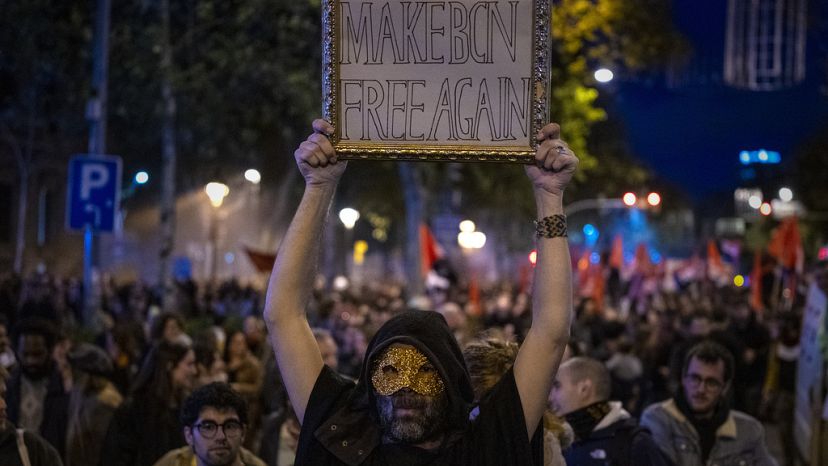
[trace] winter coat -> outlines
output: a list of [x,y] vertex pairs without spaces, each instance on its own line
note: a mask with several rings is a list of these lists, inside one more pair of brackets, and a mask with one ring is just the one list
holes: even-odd
[[[735,410],[731,410],[726,421],[716,430],[716,439],[706,465],[776,466],[777,464],[767,450],[763,426],[753,417]],[[677,466],[702,466],[700,441],[699,436],[692,424],[679,409],[675,401],[671,399],[647,408],[642,415],[641,425],[650,430],[656,443],[671,462]]]

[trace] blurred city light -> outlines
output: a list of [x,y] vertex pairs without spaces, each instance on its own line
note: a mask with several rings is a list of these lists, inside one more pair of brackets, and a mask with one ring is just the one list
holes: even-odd
[[334,278],[332,282],[332,286],[335,291],[342,291],[348,288],[349,284],[349,280],[345,276],[339,275]]
[[743,287],[745,283],[745,279],[744,276],[740,275],[736,275],[733,280],[734,285],[737,287]]
[[818,259],[821,261],[828,260],[828,246],[824,246],[819,249],[818,254]]
[[759,209],[762,205],[762,199],[760,196],[756,195],[752,195],[748,200],[748,204],[751,208],[755,209]]
[[339,217],[345,228],[349,230],[354,228],[356,221],[361,217],[358,211],[350,207],[342,208],[339,213]]
[[760,213],[765,216],[769,216],[772,212],[772,208],[770,204],[766,202],[762,203],[759,209]]
[[600,254],[596,252],[592,252],[589,259],[590,263],[595,264],[599,264],[601,259]]
[[780,201],[781,200],[784,202],[790,202],[793,198],[793,192],[790,188],[786,187],[782,187],[778,193]]
[[235,256],[233,253],[229,252],[224,255],[224,259],[227,264],[233,264],[235,260]]
[[209,182],[205,187],[205,191],[209,198],[212,205],[217,208],[221,206],[225,197],[229,194],[229,187],[223,183],[217,182]]
[[594,236],[597,232],[597,229],[591,224],[585,224],[583,228],[583,233],[588,237]]
[[245,179],[253,184],[259,184],[261,180],[261,175],[259,171],[255,169],[249,169],[245,171],[244,175]]
[[741,151],[739,155],[740,162],[744,165],[749,165],[754,163],[763,164],[777,164],[781,162],[781,156],[780,152],[762,149],[758,150],[750,151],[745,150]]
[[457,241],[461,248],[466,249],[481,249],[485,244],[487,239],[485,234],[479,231],[465,232],[465,231],[458,234]]
[[637,198],[635,194],[631,192],[626,192],[628,193],[625,193],[622,199],[623,199],[624,204],[631,207],[635,205],[637,201]]
[[363,240],[359,240],[354,243],[353,260],[355,264],[360,265],[364,263],[365,258],[365,254],[368,250],[369,246],[367,242]]
[[529,262],[534,266],[536,265],[537,261],[537,250],[535,249],[531,251],[528,256]]
[[142,185],[148,182],[149,180],[149,174],[145,171],[140,171],[135,174],[135,175],[134,179],[135,183]]
[[659,205],[661,202],[661,197],[658,193],[654,192],[651,192],[647,197],[647,201],[649,205],[654,207]]
[[474,222],[470,220],[465,220],[460,222],[459,227],[460,231],[463,232],[474,232],[476,228],[476,226]]
[[600,83],[607,83],[611,81],[614,77],[614,73],[610,70],[606,68],[600,68],[594,72],[594,79]]

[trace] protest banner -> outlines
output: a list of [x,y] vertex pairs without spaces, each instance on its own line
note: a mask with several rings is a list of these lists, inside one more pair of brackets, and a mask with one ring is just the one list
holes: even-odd
[[368,1],[323,0],[323,116],[337,128],[331,139],[339,155],[344,158],[473,161],[528,161],[534,157],[537,131],[548,122],[550,10],[550,0]]
[[794,434],[801,457],[808,459],[809,464],[820,465],[820,457],[825,456],[822,451],[821,412],[822,411],[824,366],[823,344],[825,336],[826,296],[815,283],[809,289],[802,325],[800,345],[800,353],[797,370],[796,398],[794,424]]

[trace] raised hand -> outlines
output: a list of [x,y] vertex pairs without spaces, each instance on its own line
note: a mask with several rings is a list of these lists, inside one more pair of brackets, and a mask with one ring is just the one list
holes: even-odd
[[344,172],[348,162],[338,160],[336,153],[328,137],[334,133],[334,126],[322,119],[315,119],[312,124],[314,131],[306,140],[301,143],[294,153],[295,160],[302,175],[308,185],[336,185]]
[[535,164],[526,166],[526,172],[536,190],[541,190],[557,195],[561,195],[573,176],[579,162],[577,157],[569,148],[568,144],[560,138],[560,128],[558,124],[550,123],[541,129],[537,138],[540,143],[535,156]]

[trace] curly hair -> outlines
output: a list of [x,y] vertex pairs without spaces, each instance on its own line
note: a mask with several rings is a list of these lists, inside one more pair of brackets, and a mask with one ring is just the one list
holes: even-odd
[[518,343],[488,336],[471,342],[463,349],[463,356],[470,374],[475,400],[479,402],[489,390],[493,388],[501,378],[513,365],[517,356],[519,347]]
[[180,416],[180,421],[182,425],[191,427],[198,419],[203,409],[207,407],[211,407],[220,411],[229,410],[234,410],[242,424],[247,424],[248,418],[247,405],[243,397],[226,383],[214,382],[201,387],[193,392],[185,401],[182,408]]
[[[509,369],[513,366],[517,356],[519,347],[517,343],[488,335],[472,341],[463,349],[463,356],[469,371],[476,403],[480,401],[488,391],[492,389]],[[567,429],[562,420],[548,410],[544,413],[543,420],[544,428],[558,438],[564,449],[572,442],[572,434]]]

